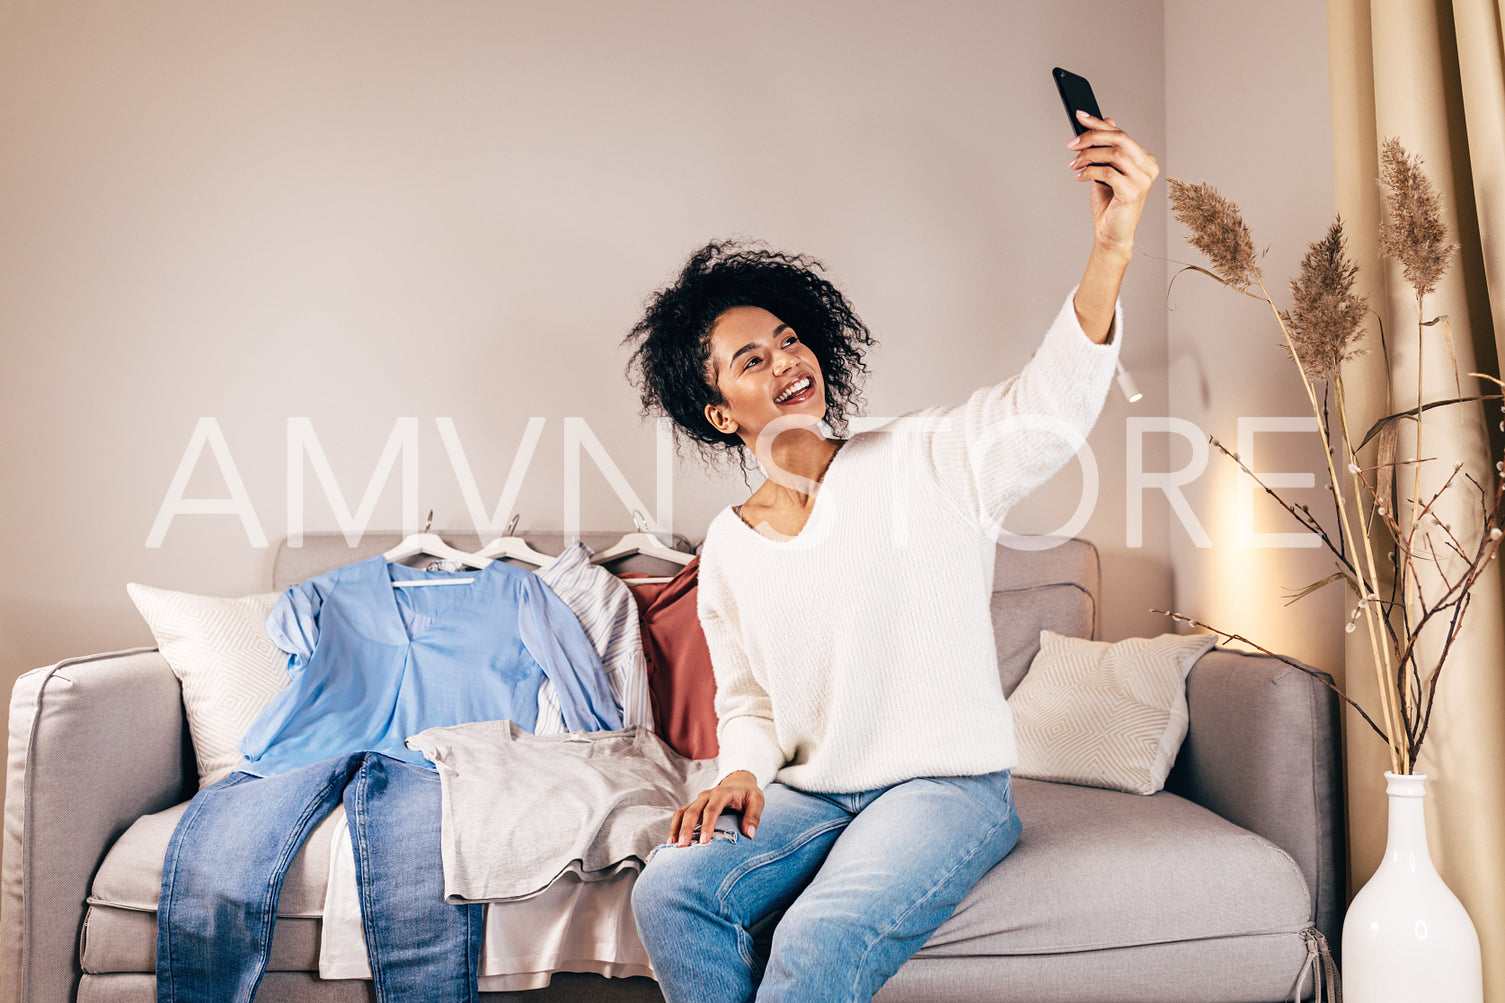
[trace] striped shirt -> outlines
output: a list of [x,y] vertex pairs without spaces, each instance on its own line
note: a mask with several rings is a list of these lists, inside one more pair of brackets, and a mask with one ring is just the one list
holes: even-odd
[[[627,585],[606,569],[591,563],[593,553],[584,543],[576,542],[550,564],[534,572],[577,616],[585,634],[599,655],[612,697],[621,713],[622,728],[641,726],[651,731],[654,726],[637,605]],[[555,687],[546,679],[539,689],[535,734],[556,734],[568,731]]]

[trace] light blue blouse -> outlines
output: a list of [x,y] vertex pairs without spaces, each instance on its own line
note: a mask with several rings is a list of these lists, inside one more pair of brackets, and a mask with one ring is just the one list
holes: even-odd
[[[423,755],[404,746],[406,738],[428,728],[507,718],[528,731],[534,727],[540,686],[546,677],[554,684],[570,730],[615,730],[623,726],[600,661],[574,614],[535,574],[500,561],[460,574],[390,564],[378,554],[300,583],[282,593],[266,620],[269,636],[288,656],[289,685],[272,699],[241,739],[242,770],[265,777],[356,751],[377,751],[413,764],[433,768]],[[398,579],[456,578],[463,575],[473,583],[400,588],[391,584]]]

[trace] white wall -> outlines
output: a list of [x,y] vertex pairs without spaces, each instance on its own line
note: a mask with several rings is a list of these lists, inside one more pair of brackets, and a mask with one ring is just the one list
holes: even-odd
[[[1211,183],[1238,205],[1260,251],[1265,286],[1283,310],[1290,305],[1288,285],[1310,243],[1324,236],[1334,216],[1330,110],[1324,4],[1307,0],[1270,0],[1259,5],[1168,0],[1165,5],[1166,144],[1161,177]],[[1205,472],[1184,491],[1213,545],[1200,549],[1177,518],[1169,529],[1177,609],[1342,677],[1342,593],[1336,584],[1287,607],[1285,594],[1324,577],[1334,569],[1326,552],[1240,544],[1239,492],[1252,493],[1255,532],[1300,534],[1300,527],[1226,457],[1212,450]],[[1176,278],[1167,310],[1169,411],[1237,450],[1239,419],[1312,416],[1310,406],[1270,308],[1193,272]],[[1259,474],[1315,474],[1315,489],[1280,489],[1289,502],[1307,504],[1335,527],[1317,434],[1270,433],[1255,437],[1254,468]],[[1168,223],[1167,254],[1172,259],[1207,266],[1162,202]],[[1177,442],[1166,469],[1178,469],[1190,460],[1190,446]]]
[[[348,505],[357,506],[397,419],[419,420],[419,504],[443,528],[471,524],[435,420],[453,418],[486,506],[495,506],[530,417],[547,422],[516,504],[524,529],[563,525],[563,419],[581,416],[648,507],[656,499],[653,429],[639,422],[619,343],[648,295],[707,237],[746,233],[823,258],[880,340],[867,390],[868,414],[889,415],[952,400],[1021,366],[1082,269],[1091,236],[1084,189],[1066,171],[1068,129],[1048,72],[1060,64],[1091,77],[1103,107],[1160,157],[1164,173],[1215,179],[1240,200],[1275,257],[1293,261],[1331,206],[1321,5],[1094,0],[942,3],[453,2],[57,0],[0,5],[0,327],[6,352],[0,516],[12,542],[0,603],[0,682],[63,657],[151,642],[122,587],[130,581],[234,595],[269,588],[270,559],[232,515],[179,516],[156,549],[146,539],[199,418],[216,418],[269,543],[287,532],[287,420],[311,419]],[[1167,351],[1164,201],[1154,196],[1125,290],[1125,359],[1146,395],[1132,414],[1187,416],[1226,436],[1231,414],[1297,412],[1269,328],[1209,288],[1180,287]],[[1127,546],[1124,457],[1127,404],[1114,393],[1090,441],[1103,485],[1085,533],[1103,548],[1109,638],[1167,630],[1155,605],[1231,615],[1265,600],[1203,608],[1242,578],[1242,555],[1186,548],[1160,495],[1146,496],[1142,547]],[[698,541],[711,514],[749,489],[684,457],[674,470],[673,529]],[[1057,526],[1078,500],[1074,467],[1025,504],[1010,527],[1030,532]],[[587,459],[583,524],[627,529],[628,514]],[[1214,460],[1192,498],[1218,540],[1225,471]],[[307,467],[307,529],[337,529],[334,510]],[[403,512],[396,478],[379,491],[370,528],[398,529]],[[224,497],[227,486],[207,452],[189,484],[189,497]],[[1163,471],[1181,460],[1151,435],[1144,467]],[[1271,642],[1316,659],[1298,631]]]
[[[471,525],[435,420],[453,418],[486,508],[496,506],[529,418],[547,422],[515,506],[524,529],[563,525],[564,418],[583,417],[642,501],[656,507],[654,430],[639,421],[620,343],[646,298],[706,238],[742,233],[822,257],[882,343],[871,359],[867,413],[880,417],[953,400],[1020,367],[1081,272],[1091,239],[1086,190],[1065,169],[1070,133],[1048,72],[1057,63],[1090,76],[1105,107],[1153,150],[1164,149],[1161,2],[761,3],[449,2],[59,0],[0,5],[0,326],[6,350],[1,518],[12,542],[0,600],[0,683],[64,657],[152,642],[123,589],[128,580],[217,595],[268,589],[271,559],[234,515],[179,515],[157,548],[146,541],[199,419],[215,418],[261,528],[272,545],[288,530],[288,419],[310,418],[349,508],[357,507],[397,420],[419,421],[419,511],[434,510],[437,528]],[[1104,548],[1109,636],[1155,633],[1163,622],[1145,611],[1171,596],[1164,509],[1149,508],[1145,548],[1124,547],[1121,457],[1125,402],[1113,397],[1091,442],[1105,485],[1086,533]],[[1146,257],[1134,264],[1124,298],[1130,327],[1124,350],[1154,409],[1164,409],[1163,267]],[[713,513],[749,490],[685,457],[674,470],[673,529],[697,541]],[[1035,497],[1010,527],[1031,532],[1059,525],[1080,492],[1074,468]],[[631,528],[626,510],[586,459],[583,522],[587,528]],[[305,463],[307,529],[338,529],[335,510]],[[226,497],[229,486],[207,451],[189,482],[187,497]],[[402,495],[395,477],[380,489],[369,527],[400,529]],[[1152,210],[1141,228],[1141,248],[1163,253],[1164,219]]]
[[[8,152],[0,163],[0,269],[9,289],[0,306],[8,353],[4,519],[17,538],[0,621],[0,680],[68,655],[150,641],[122,589],[127,580],[226,595],[267,588],[270,559],[233,515],[178,516],[158,549],[145,543],[198,419],[216,417],[262,529],[273,544],[287,528],[287,419],[311,418],[349,507],[358,504],[397,418],[420,421],[420,505],[443,527],[470,523],[434,419],[453,418],[487,507],[495,506],[529,417],[547,422],[516,507],[526,529],[562,525],[563,418],[583,416],[645,504],[655,505],[653,430],[639,422],[619,343],[646,297],[703,239],[740,232],[821,256],[879,337],[867,399],[876,416],[952,399],[1021,365],[1082,268],[1090,238],[1085,189],[1065,171],[1067,128],[1048,70],[1062,62],[1097,79],[1105,104],[1153,148],[1162,143],[1159,3],[706,4],[256,2],[111,4],[68,1],[0,9],[0,108]],[[1153,390],[1163,342],[1157,263],[1137,262],[1125,297],[1133,326],[1126,351]],[[714,511],[748,489],[687,459],[675,469],[674,529],[696,540]],[[626,528],[628,515],[586,460],[584,524]],[[1115,401],[1093,442],[1112,486],[1123,410]],[[1121,552],[1120,502],[1107,490],[1088,533]],[[307,527],[336,529],[335,513],[308,466]],[[225,497],[227,485],[207,452],[188,486],[191,497]],[[394,530],[403,519],[397,479],[383,487],[369,525]],[[1039,517],[1075,504],[1070,473]],[[1151,216],[1143,245],[1159,253],[1163,221]],[[1153,577],[1168,591],[1163,554]]]

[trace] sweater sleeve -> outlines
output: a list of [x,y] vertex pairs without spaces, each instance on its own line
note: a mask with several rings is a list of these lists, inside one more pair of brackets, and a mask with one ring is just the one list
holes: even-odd
[[905,419],[906,430],[913,435],[918,457],[967,516],[995,537],[1005,515],[1016,503],[1062,468],[1081,447],[1100,413],[1114,373],[1122,337],[1122,306],[1117,303],[1110,342],[1099,345],[1088,339],[1075,315],[1074,286],[1034,356],[1018,374],[996,385],[977,389],[959,406],[926,408]]
[[710,655],[716,687],[714,706],[717,715],[718,767],[717,783],[732,773],[743,769],[752,773],[760,787],[766,787],[786,761],[777,737],[771,698],[757,679],[736,628],[735,609],[728,609],[717,597],[713,578],[709,584],[703,559],[697,593],[697,610]]

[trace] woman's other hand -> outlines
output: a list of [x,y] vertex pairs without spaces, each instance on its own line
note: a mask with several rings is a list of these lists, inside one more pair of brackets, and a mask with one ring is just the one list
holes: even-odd
[[1132,254],[1134,236],[1151,187],[1159,173],[1158,162],[1111,118],[1098,119],[1084,112],[1078,112],[1078,118],[1089,129],[1067,144],[1077,154],[1069,163],[1079,181],[1092,182],[1090,198],[1095,246],[1105,251]]
[[677,810],[672,818],[668,842],[684,847],[689,846],[697,823],[700,828],[700,843],[708,843],[711,839],[716,821],[722,812],[728,810],[740,812],[742,816],[742,832],[751,839],[757,828],[764,802],[764,795],[753,774],[747,771],[737,771],[722,779],[716,787],[703,791],[689,804]]

